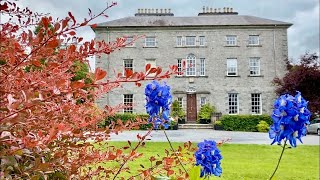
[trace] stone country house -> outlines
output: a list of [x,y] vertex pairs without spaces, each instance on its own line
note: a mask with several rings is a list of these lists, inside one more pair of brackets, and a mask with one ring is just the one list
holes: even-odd
[[[139,9],[135,16],[122,18],[98,24],[94,31],[98,40],[113,41],[119,37],[127,37],[127,41],[131,42],[134,37],[144,35],[144,38],[137,39],[134,43],[120,50],[96,59],[96,67],[101,67],[108,70],[108,77],[115,77],[114,72],[122,72],[127,68],[136,71],[144,71],[146,65],[159,66],[166,70],[170,65],[177,64],[180,71],[182,68],[182,61],[186,62],[186,67],[183,73],[174,76],[165,81],[171,86],[173,99],[178,101],[186,112],[186,119],[190,122],[195,121],[200,108],[204,103],[209,103],[215,106],[217,110],[223,114],[263,114],[270,113],[275,99],[274,87],[271,81],[276,77],[283,77],[286,72],[284,59],[288,57],[287,29],[293,24],[246,15],[240,15],[231,8],[215,9],[204,7],[198,16],[186,17],[177,17],[168,9]],[[122,103],[135,105],[131,108],[125,108],[123,112],[136,113],[145,113],[145,106],[144,88],[145,83],[139,88],[132,83],[116,89],[96,101],[100,105],[107,104],[113,106]]]

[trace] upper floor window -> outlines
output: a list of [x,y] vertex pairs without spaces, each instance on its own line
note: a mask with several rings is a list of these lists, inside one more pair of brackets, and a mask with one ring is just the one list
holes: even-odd
[[196,58],[193,54],[189,54],[186,59],[186,76],[195,76],[196,74]]
[[205,58],[200,58],[200,76],[205,76]]
[[205,46],[205,36],[199,36],[199,46]]
[[[156,68],[156,59],[146,59],[145,62],[146,66],[148,64],[152,65],[151,66],[149,70],[152,68]],[[151,73],[149,74],[147,75],[149,76],[155,76],[156,73]]]
[[134,46],[133,37],[127,37],[126,40],[126,47],[133,47]]
[[237,59],[233,58],[229,58],[228,60],[227,58],[227,75],[230,76],[237,76]]
[[145,40],[145,47],[156,47],[156,38],[154,37],[146,37]]
[[233,35],[227,35],[226,38],[226,44],[229,46],[235,46],[237,43],[237,36]]
[[250,76],[259,76],[260,74],[260,58],[256,57],[251,57],[249,60]]
[[181,76],[182,76],[183,72],[182,71],[182,59],[177,59],[177,65],[178,69],[177,70],[178,74],[176,75]]
[[123,61],[123,65],[124,69],[122,70],[124,70],[123,75],[125,75],[126,71],[126,69],[128,69],[132,71],[133,71],[133,59],[124,59]]
[[186,36],[186,46],[195,46],[196,44],[196,36]]
[[249,35],[249,41],[248,39],[249,45],[259,45],[259,35]]
[[234,93],[230,93],[229,95],[228,93],[228,106],[229,112],[227,113],[232,114],[238,114],[239,105],[238,104],[238,94]]
[[177,36],[176,41],[176,45],[180,47],[181,46],[183,46],[183,37],[181,36]]
[[261,105],[262,105],[261,100],[261,94],[256,93],[252,93],[254,94],[251,94],[251,108],[252,114],[262,114],[262,110]]
[[125,108],[123,110],[124,113],[133,113],[133,94],[124,94],[123,97],[123,103],[125,106]]
[[200,97],[200,105],[201,107],[206,104],[206,97]]

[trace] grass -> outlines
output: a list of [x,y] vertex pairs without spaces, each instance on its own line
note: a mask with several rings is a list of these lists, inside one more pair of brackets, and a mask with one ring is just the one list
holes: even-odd
[[[221,160],[223,170],[222,177],[218,178],[214,177],[210,179],[223,179],[238,180],[242,179],[249,180],[255,179],[259,180],[268,179],[274,170],[282,149],[282,147],[275,145],[251,145],[229,144],[224,144],[219,148],[223,157],[222,162]],[[319,146],[313,146],[301,145],[296,148],[286,149],[279,168],[274,179],[279,180],[293,180],[297,179],[302,180],[314,180],[319,179]],[[170,149],[168,143],[164,142],[147,142],[145,146],[137,151],[144,154],[141,158],[128,164],[131,169],[131,175],[136,173],[141,164],[146,167],[150,167],[149,157],[157,155],[164,156],[164,149]],[[127,142],[110,142],[110,144],[119,147],[126,146]],[[182,146],[182,143],[173,143],[174,147]]]

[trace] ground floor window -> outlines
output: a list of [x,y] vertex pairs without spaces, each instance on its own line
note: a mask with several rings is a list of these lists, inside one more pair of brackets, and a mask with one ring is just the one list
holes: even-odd
[[200,100],[200,105],[201,107],[206,104],[206,97],[201,97]]
[[239,105],[238,104],[238,94],[234,93],[230,93],[229,95],[228,93],[228,99],[229,103],[228,101],[229,108],[228,106],[229,112],[227,113],[232,114],[238,114]]
[[133,94],[124,94],[123,97],[123,104],[126,106],[123,111],[125,113],[133,113]]
[[261,94],[257,93],[253,93],[252,95],[251,93],[251,104],[252,114],[260,114],[262,113],[261,108],[262,110],[261,105]]

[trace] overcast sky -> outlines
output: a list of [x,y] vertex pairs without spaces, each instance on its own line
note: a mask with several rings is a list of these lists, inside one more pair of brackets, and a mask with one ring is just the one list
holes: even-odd
[[[288,30],[288,38],[289,58],[298,59],[298,57],[308,51],[312,53],[315,52],[319,54],[319,0],[117,0],[118,5],[114,7],[107,12],[109,18],[101,18],[97,20],[98,23],[134,15],[137,11],[138,8],[171,8],[171,10],[175,16],[195,16],[201,11],[203,6],[207,6],[215,8],[231,7],[241,15],[249,15],[293,23],[293,25]],[[28,6],[31,10],[44,13],[49,13],[54,17],[63,17],[67,16],[67,12],[71,11],[78,19],[87,17],[88,8],[97,13],[103,9],[107,4],[113,2],[106,0],[67,0],[63,1],[59,0],[21,0],[20,3],[24,6]],[[94,38],[94,32],[89,28],[85,28],[78,31],[79,35],[84,37],[87,40]]]

